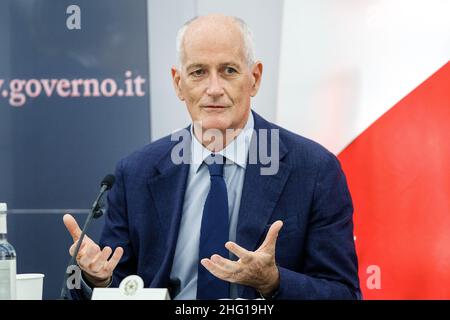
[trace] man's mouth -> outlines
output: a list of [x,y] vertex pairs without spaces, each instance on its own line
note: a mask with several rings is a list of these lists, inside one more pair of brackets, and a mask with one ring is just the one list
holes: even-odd
[[207,106],[203,106],[203,108],[212,109],[222,109],[227,108],[227,106],[217,105],[205,105]]

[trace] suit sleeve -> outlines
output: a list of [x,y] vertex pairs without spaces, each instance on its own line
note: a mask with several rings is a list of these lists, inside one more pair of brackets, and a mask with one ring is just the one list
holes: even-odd
[[282,299],[360,299],[361,295],[359,287],[357,260],[353,236],[353,209],[351,197],[348,189],[345,176],[336,157],[329,153],[319,167],[316,180],[309,222],[302,269],[300,273],[279,266],[280,278],[280,286],[275,298]]

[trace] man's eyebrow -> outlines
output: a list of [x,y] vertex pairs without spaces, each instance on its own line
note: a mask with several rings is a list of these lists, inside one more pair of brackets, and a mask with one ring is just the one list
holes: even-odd
[[188,65],[186,68],[186,70],[188,70],[196,68],[202,68],[206,65],[198,63],[193,63],[195,64]]
[[[240,65],[234,62],[230,62],[232,61],[228,62],[220,63],[219,66],[221,68],[230,66],[240,70]],[[188,65],[186,68],[187,71],[194,69],[201,68],[203,68],[207,65],[200,63],[195,63]]]
[[223,67],[232,66],[230,67],[240,68],[240,65],[236,63],[232,62],[224,62],[226,63],[221,63],[220,66]]

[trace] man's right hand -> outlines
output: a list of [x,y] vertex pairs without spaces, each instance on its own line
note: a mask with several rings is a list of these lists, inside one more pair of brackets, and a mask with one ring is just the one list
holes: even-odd
[[[76,258],[77,263],[84,273],[85,278],[95,287],[105,287],[110,283],[113,271],[124,253],[123,248],[119,247],[116,248],[112,257],[108,259],[111,256],[112,250],[108,245],[101,250],[97,244],[86,235],[85,235],[78,254]],[[71,235],[74,242],[69,250],[70,255],[73,256],[78,241],[81,235],[81,230],[73,216],[69,214],[64,214],[63,221],[67,229]]]

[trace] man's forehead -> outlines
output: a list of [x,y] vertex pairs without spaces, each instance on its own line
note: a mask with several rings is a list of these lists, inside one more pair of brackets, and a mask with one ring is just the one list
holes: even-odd
[[194,39],[185,39],[187,40],[184,45],[184,62],[187,64],[212,64],[216,65],[229,63],[240,64],[245,61],[245,52],[243,43],[237,39],[234,40],[226,37],[208,37],[197,37]]
[[183,63],[185,66],[202,64],[203,65],[213,65],[215,66],[232,62],[238,66],[246,61],[245,45],[241,27],[234,18],[218,15],[209,15],[211,16],[200,17],[189,24],[185,32],[182,45],[183,57]]
[[240,67],[246,64],[245,56],[243,51],[238,48],[232,48],[232,50],[221,51],[209,50],[205,51],[199,50],[186,50],[184,57],[184,64],[186,68],[198,67],[219,68],[225,66],[231,66]]

